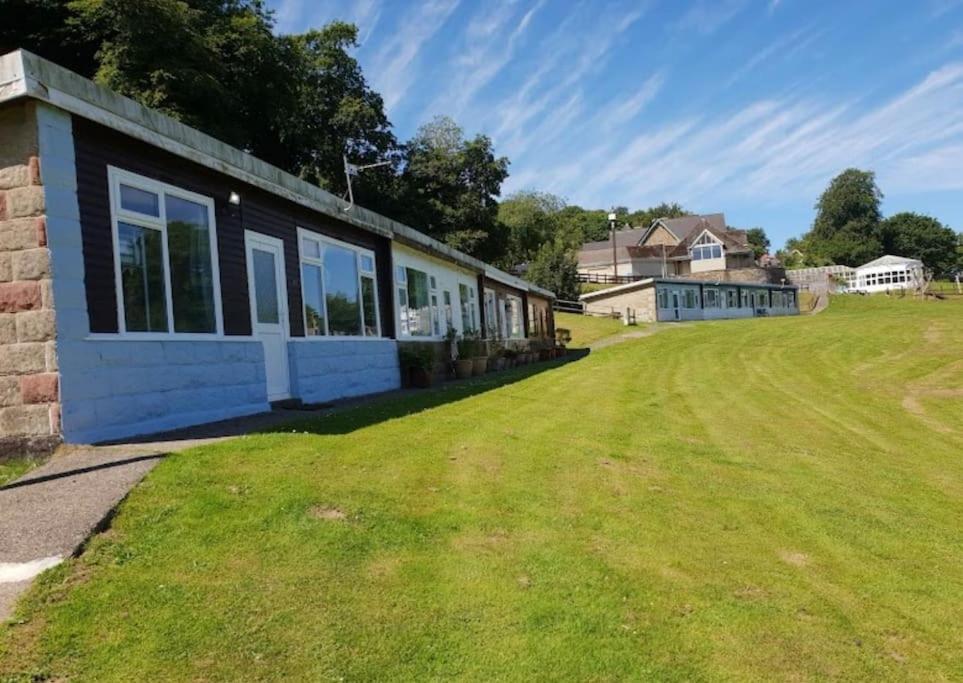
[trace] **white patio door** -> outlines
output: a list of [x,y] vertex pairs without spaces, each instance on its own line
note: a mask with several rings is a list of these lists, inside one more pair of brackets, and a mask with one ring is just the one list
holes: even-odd
[[248,276],[248,287],[251,304],[252,335],[262,342],[264,350],[267,391],[269,401],[290,398],[290,383],[287,346],[289,325],[288,320],[287,298],[283,242],[278,239],[250,231],[245,231],[245,238]]

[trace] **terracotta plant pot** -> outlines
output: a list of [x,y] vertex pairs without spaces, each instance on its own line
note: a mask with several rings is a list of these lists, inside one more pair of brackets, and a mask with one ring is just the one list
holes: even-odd
[[455,374],[457,379],[465,379],[470,378],[473,374],[473,369],[474,363],[473,359],[459,359],[455,361]]
[[417,388],[431,388],[433,378],[431,372],[423,368],[413,367],[409,371],[409,377],[411,386]]
[[488,357],[477,357],[472,359],[473,367],[473,376],[483,375],[487,371]]
[[496,371],[505,370],[505,365],[506,359],[503,357],[498,357],[494,359],[493,358],[494,368]]

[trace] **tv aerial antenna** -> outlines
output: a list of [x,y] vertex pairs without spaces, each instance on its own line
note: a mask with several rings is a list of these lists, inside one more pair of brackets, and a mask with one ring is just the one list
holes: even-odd
[[347,184],[347,192],[349,201],[348,206],[343,209],[344,212],[350,212],[354,206],[354,201],[352,183],[352,177],[360,175],[361,171],[390,164],[390,161],[385,161],[363,165],[358,165],[350,163],[346,155],[343,155],[344,168]]

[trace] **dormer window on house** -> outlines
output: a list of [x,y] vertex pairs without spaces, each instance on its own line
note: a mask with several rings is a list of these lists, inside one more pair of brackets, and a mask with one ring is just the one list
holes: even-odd
[[690,249],[691,258],[693,261],[720,258],[723,256],[723,252],[721,242],[710,233],[705,230],[694,243]]

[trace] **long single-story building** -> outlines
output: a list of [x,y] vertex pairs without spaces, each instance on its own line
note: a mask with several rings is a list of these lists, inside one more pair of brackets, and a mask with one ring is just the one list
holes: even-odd
[[621,315],[629,309],[637,321],[660,322],[786,315],[798,314],[798,287],[791,285],[777,285],[661,278],[652,278],[580,295],[586,313],[597,315]]
[[314,403],[394,389],[400,385],[399,343],[441,343],[450,328],[518,345],[553,336],[552,293],[485,264],[407,226],[344,201],[269,164],[27,52],[18,51],[0,57],[0,447],[27,448],[58,442],[100,442],[266,411],[275,400],[296,399]]

